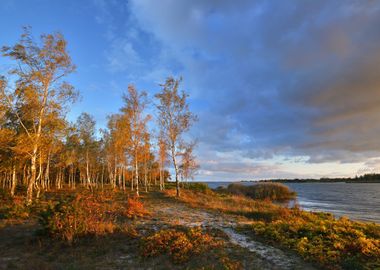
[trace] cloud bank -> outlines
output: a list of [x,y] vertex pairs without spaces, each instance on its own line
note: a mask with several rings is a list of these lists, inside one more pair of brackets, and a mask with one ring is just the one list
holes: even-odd
[[[125,67],[133,67],[137,76],[158,80],[168,72],[184,75],[185,87],[192,96],[192,106],[201,119],[192,132],[199,138],[198,156],[202,165],[200,177],[230,178],[285,177],[316,175],[348,175],[372,169],[371,164],[380,154],[380,66],[380,3],[376,1],[276,1],[219,1],[132,0],[126,4],[118,3],[128,10],[127,22],[115,38],[109,56],[109,64],[113,72],[127,71]],[[297,169],[301,163],[310,171]]]

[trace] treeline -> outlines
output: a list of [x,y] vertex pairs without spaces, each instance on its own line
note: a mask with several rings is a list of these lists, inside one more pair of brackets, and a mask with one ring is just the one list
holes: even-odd
[[258,181],[261,182],[271,182],[290,183],[295,183],[318,182],[322,183],[323,182],[328,182],[326,183],[333,182],[339,182],[360,183],[380,183],[380,174],[376,174],[375,173],[371,174],[366,174],[359,176],[351,177],[331,178],[307,179],[282,179],[262,180]]
[[[128,186],[138,194],[142,186],[147,191],[153,184],[163,190],[170,176],[167,167],[171,164],[174,168],[177,191],[179,197],[179,181],[192,178],[197,166],[193,152],[194,142],[187,143],[182,136],[187,132],[196,118],[189,110],[187,99],[188,95],[179,90],[181,80],[170,77],[161,85],[161,91],[155,97],[155,107],[157,111],[157,120],[147,113],[148,106],[151,102],[146,92],[137,90],[132,84],[123,96],[124,104],[119,113],[108,116],[107,128],[97,131],[94,118],[87,113],[82,113],[74,123],[69,123],[65,117],[71,104],[77,100],[79,94],[72,85],[64,79],[76,69],[67,51],[67,42],[60,33],[42,35],[38,41],[34,40],[29,28],[25,28],[20,40],[15,45],[1,47],[2,56],[14,63],[8,73],[0,76],[0,185],[14,195],[18,186],[24,186],[27,192],[26,199],[29,204],[44,191],[54,188],[59,189],[65,186],[75,188],[79,185],[92,189],[102,188],[106,185],[125,190]],[[153,133],[148,126],[150,121],[155,121],[159,132]]]

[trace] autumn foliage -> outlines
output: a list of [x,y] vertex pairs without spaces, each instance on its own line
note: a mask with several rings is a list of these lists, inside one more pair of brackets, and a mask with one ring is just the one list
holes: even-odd
[[45,212],[41,213],[40,222],[48,233],[52,236],[71,243],[77,238],[88,235],[99,236],[114,232],[119,229],[119,221],[124,218],[131,219],[144,216],[148,213],[141,202],[133,198],[128,198],[125,202],[116,200],[115,195],[109,194],[108,196],[104,194],[92,194],[87,191],[83,191],[77,193],[70,197],[62,199],[55,205],[48,208]]

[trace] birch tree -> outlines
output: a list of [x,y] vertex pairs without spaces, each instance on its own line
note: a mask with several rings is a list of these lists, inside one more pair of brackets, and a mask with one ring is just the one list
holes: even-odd
[[165,188],[164,173],[165,167],[167,160],[167,147],[165,142],[165,138],[163,130],[161,130],[159,135],[158,138],[158,156],[159,176],[159,182],[160,190],[166,189]]
[[90,161],[91,157],[93,158],[92,154],[94,151],[96,146],[95,137],[95,127],[96,123],[93,117],[87,113],[82,113],[77,120],[77,128],[79,133],[79,137],[82,150],[82,159],[83,157],[85,167],[84,167],[86,182],[86,184],[90,189],[92,185],[90,170]]
[[154,96],[158,99],[157,109],[159,113],[158,120],[160,126],[163,133],[163,138],[168,149],[168,153],[172,161],[175,173],[176,189],[176,194],[178,198],[180,196],[179,175],[179,160],[182,154],[182,150],[185,143],[184,139],[184,135],[198,118],[189,110],[189,106],[187,102],[188,95],[183,91],[179,91],[179,86],[181,82],[181,79],[175,79],[170,76],[162,86],[162,91]]
[[199,167],[199,165],[196,160],[194,153],[194,149],[197,143],[193,142],[185,145],[184,144],[184,149],[182,153],[182,158],[180,167],[180,171],[181,177],[185,180],[193,179],[195,174]]
[[142,156],[139,150],[143,149],[144,137],[147,131],[147,122],[151,119],[151,115],[145,115],[144,111],[148,103],[146,91],[139,92],[133,85],[128,85],[128,92],[123,97],[125,105],[121,110],[127,117],[129,125],[130,135],[130,147],[129,152],[133,158],[135,187],[136,191],[136,195],[139,196],[139,162]]
[[27,203],[30,204],[33,198],[33,190],[36,184],[37,172],[37,161],[39,153],[42,134],[46,132],[44,128],[49,114],[63,115],[65,111],[65,105],[74,101],[77,95],[72,86],[62,79],[73,72],[75,68],[67,51],[67,44],[63,36],[58,33],[42,35],[39,42],[34,41],[30,32],[26,27],[19,42],[12,46],[4,46],[2,49],[3,56],[8,57],[15,62],[14,67],[9,72],[10,81],[15,83],[1,87],[0,86],[2,102],[16,117],[16,119],[22,130],[23,141],[28,143],[31,149],[26,149],[25,153],[29,156],[30,162],[31,175],[27,189]]

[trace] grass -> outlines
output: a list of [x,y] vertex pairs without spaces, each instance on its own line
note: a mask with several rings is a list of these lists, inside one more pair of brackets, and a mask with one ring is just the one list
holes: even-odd
[[232,183],[226,188],[221,188],[217,191],[236,195],[243,195],[253,199],[260,200],[266,200],[266,199],[274,201],[286,201],[291,200],[296,198],[296,193],[288,188],[286,185],[279,183],[259,183],[252,185],[245,185],[238,183]]
[[[202,192],[196,192],[189,190],[182,190],[181,197],[177,199],[194,207],[205,209],[215,210],[229,214],[239,215],[244,217],[253,218],[261,220],[272,220],[279,216],[287,215],[288,209],[273,204],[267,201],[253,200],[245,196],[233,195],[210,191],[206,193]],[[165,193],[167,197],[175,197],[175,190],[166,190]]]

